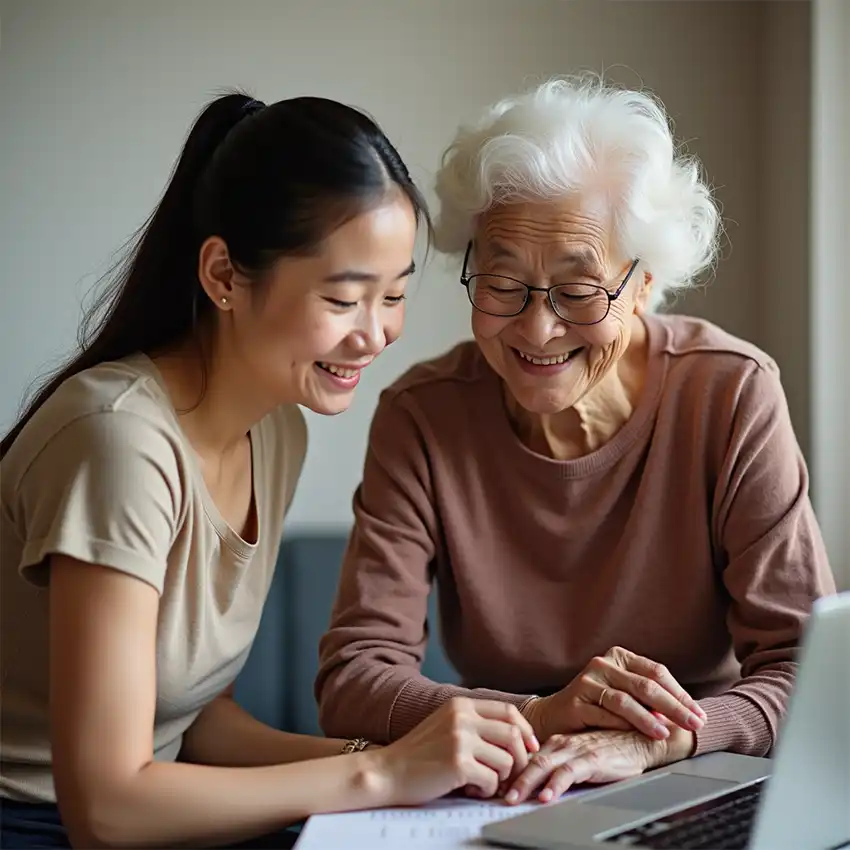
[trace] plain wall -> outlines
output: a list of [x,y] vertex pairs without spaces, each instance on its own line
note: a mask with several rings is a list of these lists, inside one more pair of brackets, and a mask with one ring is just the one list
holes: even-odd
[[850,55],[850,3],[845,0],[816,0],[814,5],[813,48],[812,188],[811,229],[813,248],[811,258],[811,358],[813,441],[813,494],[828,551],[840,587],[850,591],[850,403],[850,282],[850,161]]
[[[760,305],[767,278],[764,219],[781,222],[786,193],[770,189],[771,174],[788,167],[808,168],[784,148],[765,155],[765,123],[780,128],[782,100],[765,96],[782,56],[763,46],[768,25],[762,3],[523,0],[385,0],[333,1],[193,0],[114,3],[107,0],[1,0],[0,71],[0,254],[3,258],[3,305],[0,317],[0,428],[11,423],[27,383],[73,345],[82,299],[115,250],[147,216],[158,199],[189,124],[206,99],[223,87],[240,85],[267,101],[305,93],[329,96],[366,108],[383,124],[430,198],[435,165],[458,124],[493,100],[553,74],[593,69],[625,84],[652,88],[668,106],[679,137],[701,158],[722,206],[729,238],[715,281],[682,300],[675,309],[704,316],[784,357],[783,324],[766,324]],[[365,373],[352,410],[334,419],[309,415],[311,449],[290,518],[291,527],[348,526],[351,496],[360,478],[369,422],[380,390],[413,362],[439,353],[468,334],[469,310],[454,264],[436,256],[416,282],[410,297],[406,335]],[[809,411],[799,375],[791,399],[793,415],[805,442]],[[794,27],[775,24],[778,44],[797,43]],[[805,183],[791,175],[797,192]]]
[[783,384],[794,418],[798,438],[807,456],[811,454],[811,439],[810,294],[811,124],[811,4],[805,0],[760,3],[761,30],[759,180],[760,254],[757,275],[758,302],[755,313],[757,341],[773,355],[781,371]]

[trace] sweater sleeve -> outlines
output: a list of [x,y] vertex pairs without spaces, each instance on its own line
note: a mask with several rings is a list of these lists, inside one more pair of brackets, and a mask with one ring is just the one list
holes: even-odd
[[821,534],[808,495],[808,472],[793,430],[776,366],[770,361],[749,374],[741,386],[713,506],[714,533],[723,567],[722,579],[729,597],[728,624],[742,676],[726,693],[700,701],[709,719],[698,735],[695,755],[720,749],[763,757],[774,746],[795,679],[797,647],[816,598],[836,592]]
[[427,446],[414,403],[408,396],[384,393],[371,426],[363,477],[353,499],[354,525],[344,559],[329,630],[320,641],[318,672],[315,687],[321,728],[330,737],[365,737],[378,743],[388,743],[406,734],[445,702],[457,696],[508,701],[520,705],[528,697],[481,689],[472,690],[433,682],[420,672],[428,636],[427,605],[431,584],[431,564],[436,551],[440,523],[435,504]]

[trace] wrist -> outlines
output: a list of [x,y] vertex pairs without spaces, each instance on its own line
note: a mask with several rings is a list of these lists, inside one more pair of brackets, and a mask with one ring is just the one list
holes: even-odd
[[670,764],[675,762],[684,760],[691,757],[695,751],[697,742],[695,732],[676,726],[670,725],[670,736],[663,742],[664,748],[664,764]]
[[371,747],[346,756],[354,771],[353,783],[357,799],[363,801],[361,808],[386,807],[394,804],[394,796],[397,784],[391,770],[391,761],[387,756],[385,747]]
[[546,736],[542,727],[541,718],[541,709],[545,699],[538,696],[531,696],[519,708],[520,712],[529,723],[541,744],[545,743]]

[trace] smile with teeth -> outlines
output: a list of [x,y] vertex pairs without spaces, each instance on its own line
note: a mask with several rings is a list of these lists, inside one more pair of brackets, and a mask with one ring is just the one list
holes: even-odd
[[565,363],[575,355],[581,351],[581,347],[570,352],[541,358],[532,356],[517,349],[514,349],[521,358],[535,365],[540,365],[544,366],[551,365],[559,365]]
[[360,368],[350,368],[328,363],[320,362],[316,365],[330,373],[343,378],[353,378],[360,372]]

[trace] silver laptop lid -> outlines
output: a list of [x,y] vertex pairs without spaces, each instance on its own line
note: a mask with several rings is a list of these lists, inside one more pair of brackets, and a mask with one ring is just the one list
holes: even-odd
[[850,841],[850,592],[817,600],[808,625],[787,717],[779,736],[772,774],[765,792],[750,845],[751,850],[828,850]]

